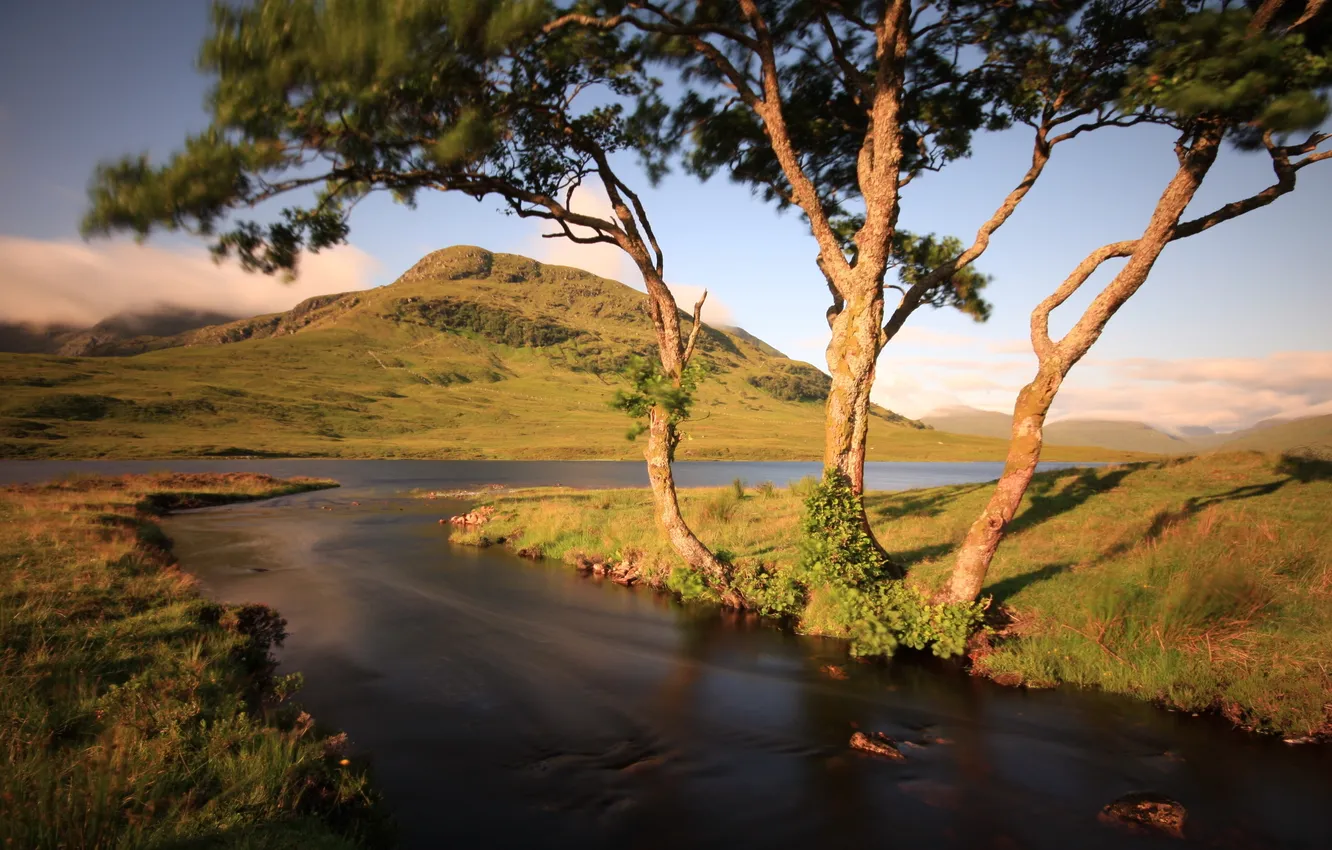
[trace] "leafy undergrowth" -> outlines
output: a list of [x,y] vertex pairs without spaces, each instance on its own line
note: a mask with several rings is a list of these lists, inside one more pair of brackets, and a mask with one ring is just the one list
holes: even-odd
[[[1189,711],[1218,710],[1242,726],[1296,736],[1332,733],[1332,465],[1323,460],[1234,453],[1038,474],[992,566],[985,591],[1011,620],[975,658],[974,670],[1003,682],[1041,687],[1067,682],[1147,698]],[[802,593],[798,581],[802,503],[817,482],[808,479],[789,488],[755,487],[681,491],[682,511],[702,539],[734,561],[738,588],[754,609],[790,620],[803,632],[850,636],[856,625],[826,592]],[[461,542],[503,538],[513,546],[563,560],[588,552],[636,562],[643,582],[689,593],[701,584],[671,571],[676,561],[656,531],[645,490],[580,491],[544,489],[518,492],[492,501],[497,511],[488,525],[458,533]],[[991,492],[990,483],[868,495],[867,505],[876,534],[897,561],[908,566],[908,581],[928,595],[945,580],[955,550]]]
[[286,700],[300,679],[275,676],[270,647],[283,639],[285,622],[265,606],[222,606],[200,599],[189,578],[175,568],[166,548],[169,542],[151,517],[170,509],[276,496],[337,485],[305,478],[286,481],[250,474],[198,475],[165,474],[114,478],[72,478],[51,484],[0,489],[0,772],[0,847],[347,848],[376,843],[385,830],[363,768],[341,755],[346,738],[318,730],[312,719]]

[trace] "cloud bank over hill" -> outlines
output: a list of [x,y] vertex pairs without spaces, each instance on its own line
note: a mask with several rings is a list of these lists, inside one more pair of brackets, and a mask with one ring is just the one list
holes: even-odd
[[[1175,433],[1197,425],[1223,432],[1241,429],[1267,418],[1292,418],[1332,413],[1332,351],[1280,351],[1256,358],[1148,358],[1102,359],[1089,357],[1076,366],[1059,393],[1050,421],[1072,418],[1142,421]],[[1035,359],[1023,340],[990,341],[909,326],[882,354],[873,398],[878,402],[913,418],[956,405],[1010,413],[1017,392],[1035,373]]]
[[364,289],[372,285],[377,262],[356,247],[343,246],[303,258],[297,279],[287,284],[279,278],[244,271],[233,261],[217,265],[203,248],[177,248],[116,242],[48,241],[0,235],[0,322],[46,325],[87,326],[119,313],[153,313],[168,308],[243,317],[286,310],[310,296]]

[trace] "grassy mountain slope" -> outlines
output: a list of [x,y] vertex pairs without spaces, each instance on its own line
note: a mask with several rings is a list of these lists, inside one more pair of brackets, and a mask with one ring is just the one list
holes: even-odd
[[[1186,436],[1174,436],[1141,422],[1126,421],[1069,419],[1051,423],[1046,428],[1046,444],[1052,446],[1099,446],[1118,450],[1170,454],[1197,453],[1216,450],[1250,450],[1277,452],[1306,450],[1332,451],[1332,414],[1293,420],[1267,420],[1242,431],[1221,434],[1209,433]],[[1007,414],[967,407],[950,407],[922,416],[921,421],[938,430],[961,434],[1006,438],[1011,429],[1011,417]]]
[[1160,453],[1183,453],[1197,450],[1190,442],[1152,427],[1142,422],[1102,420],[1084,420],[1075,419],[1059,421],[1051,424],[1046,428],[1048,437],[1052,442],[1062,445],[1095,445],[1124,450]]
[[[1273,452],[1282,451],[1312,451],[1332,454],[1332,414],[1285,421],[1265,422],[1252,428],[1231,434],[1217,435],[1222,438],[1218,445],[1227,450],[1252,450]],[[1209,438],[1208,446],[1213,438]]]
[[[107,344],[100,353],[132,356],[87,358],[0,354],[0,457],[150,457],[272,454],[358,457],[529,458],[635,458],[642,449],[624,439],[630,421],[607,407],[630,357],[655,351],[643,293],[575,269],[460,246],[428,255],[392,285],[366,291],[313,298],[286,312],[197,329],[171,337],[131,340],[128,352]],[[812,366],[787,359],[750,335],[704,327],[698,357],[708,370],[679,452],[679,458],[812,459],[822,455],[822,403],[829,379]],[[1001,459],[1003,441],[940,433],[879,408],[869,434],[872,459]],[[1090,448],[1053,452],[1050,460],[1120,459],[1123,454]]]
[[962,406],[939,409],[921,417],[920,421],[938,430],[954,433],[1005,439],[1011,434],[1011,416],[1003,413]]
[[[1125,421],[1072,419],[1049,423],[1045,430],[1045,441],[1047,446],[1099,446],[1117,450],[1156,453],[1177,453],[1196,450],[1190,443],[1140,422]],[[960,406],[938,410],[922,417],[921,421],[939,430],[956,433],[1007,439],[1011,432],[1011,414]]]

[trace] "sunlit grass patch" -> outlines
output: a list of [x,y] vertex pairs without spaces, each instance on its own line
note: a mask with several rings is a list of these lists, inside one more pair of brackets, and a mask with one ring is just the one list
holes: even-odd
[[[975,667],[1002,681],[1039,686],[1070,683],[1153,699],[1190,711],[1219,710],[1240,724],[1299,736],[1332,729],[1332,478],[1325,463],[1248,452],[1039,474],[992,566],[985,590],[1015,618]],[[802,502],[813,483],[800,482],[786,489],[717,488],[681,491],[682,511],[703,542],[729,555],[756,608],[793,616],[798,628],[810,633],[843,634],[849,624],[838,622],[821,599],[787,592],[799,560],[798,531]],[[487,527],[462,534],[463,540],[504,537],[516,547],[534,546],[556,560],[574,552],[606,555],[631,548],[644,553],[649,583],[664,585],[678,561],[657,532],[648,494],[642,490],[582,491],[541,489],[495,499],[496,516]],[[945,580],[956,548],[990,495],[990,486],[973,484],[867,495],[867,509],[878,537],[893,556],[909,566],[908,581],[929,593]]]
[[311,719],[285,701],[297,679],[275,679],[269,647],[282,636],[282,619],[262,606],[226,607],[200,600],[189,579],[174,567],[152,516],[170,508],[279,495],[334,485],[327,481],[277,479],[245,474],[196,476],[166,474],[117,478],[70,478],[47,485],[0,489],[0,737],[0,845],[19,847],[354,847],[373,839],[381,830],[363,768],[341,764],[341,741],[317,730]]

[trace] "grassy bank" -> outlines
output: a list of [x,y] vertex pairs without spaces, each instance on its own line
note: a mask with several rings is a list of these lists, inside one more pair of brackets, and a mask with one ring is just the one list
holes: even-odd
[[259,475],[162,475],[86,478],[0,490],[0,751],[0,847],[343,848],[361,846],[378,834],[378,820],[363,770],[340,754],[343,739],[317,730],[310,718],[284,700],[298,680],[274,677],[270,646],[283,637],[283,620],[263,606],[223,606],[204,601],[172,562],[166,537],[152,519],[167,510],[275,496],[336,485],[313,480],[282,481]]
[[[1295,736],[1332,732],[1332,469],[1328,463],[1247,453],[1038,474],[991,571],[986,591],[1012,618],[993,638],[993,648],[975,653],[974,669],[1003,682],[1040,687],[1069,683],[1148,698],[1191,711],[1218,710],[1241,725]],[[560,560],[593,555],[632,565],[644,583],[683,589],[671,555],[655,531],[645,490],[579,491],[545,489],[518,492],[493,500],[495,515],[485,527],[455,533],[462,542],[502,538],[512,546]],[[816,587],[807,594],[791,579],[799,559],[797,535],[803,487],[775,488],[753,482],[740,493],[734,488],[683,492],[683,510],[703,540],[732,557],[743,589],[755,607],[790,618],[805,632],[839,634],[846,625],[829,619]],[[872,494],[866,499],[876,532],[894,556],[910,566],[910,581],[929,592],[945,579],[953,552],[991,492],[988,484]]]

